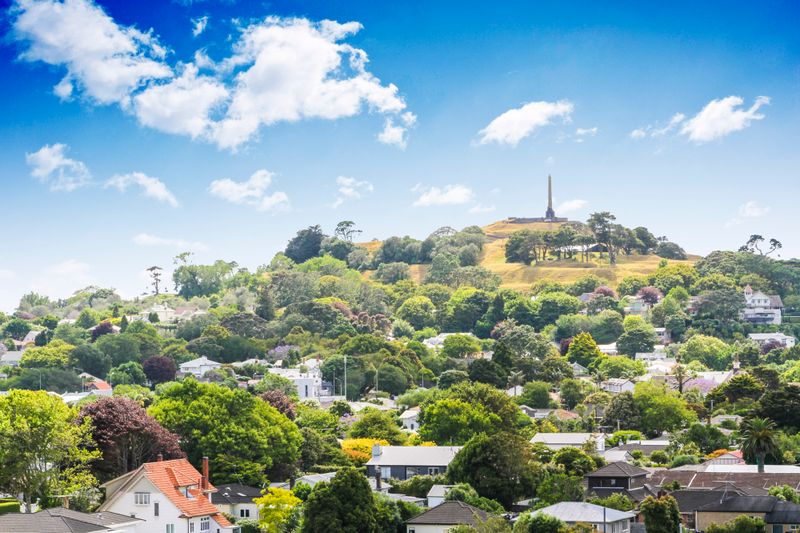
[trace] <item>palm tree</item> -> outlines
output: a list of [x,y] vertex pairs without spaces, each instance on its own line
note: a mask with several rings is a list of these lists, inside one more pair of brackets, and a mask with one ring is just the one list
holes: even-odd
[[755,417],[745,420],[742,424],[742,450],[746,456],[755,457],[758,467],[758,473],[764,473],[764,466],[766,455],[774,453],[777,449],[777,444],[775,436],[775,428],[774,424],[770,419]]
[[507,388],[513,388],[515,393],[514,396],[516,396],[516,387],[522,385],[526,382],[524,372],[520,371],[511,371],[508,377]]

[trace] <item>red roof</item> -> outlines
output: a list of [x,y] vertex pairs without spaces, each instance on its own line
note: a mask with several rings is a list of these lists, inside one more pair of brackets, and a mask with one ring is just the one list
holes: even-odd
[[[191,465],[187,459],[178,459],[152,462],[143,464],[145,475],[150,482],[161,492],[187,517],[213,515],[215,520],[221,527],[227,527],[231,524],[224,518],[214,504],[209,501],[200,488],[202,475]],[[191,498],[187,497],[181,489],[194,485],[189,491]],[[216,489],[209,483],[208,490],[215,493]]]
[[111,385],[107,382],[103,380],[99,379],[95,379],[87,383],[87,387],[92,387],[97,390],[112,390]]

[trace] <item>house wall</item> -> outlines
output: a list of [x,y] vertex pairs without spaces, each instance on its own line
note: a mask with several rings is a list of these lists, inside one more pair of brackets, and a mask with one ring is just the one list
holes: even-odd
[[452,525],[407,525],[406,533],[446,533],[452,528],[456,526]]
[[[146,478],[142,478],[125,493],[120,495],[111,505],[102,509],[125,515],[134,516],[145,521],[136,526],[136,533],[157,533],[166,532],[166,524],[174,524],[176,533],[181,532],[188,532],[187,520],[180,517],[180,511],[159,491]],[[135,500],[135,492],[150,492],[150,505],[136,505]],[[159,503],[159,516],[154,515],[155,503]],[[195,529],[199,533],[199,525]]]
[[753,517],[764,518],[765,513],[749,513],[727,512],[713,512],[695,511],[695,527],[699,530],[705,530],[710,524],[722,524],[734,519],[742,514],[746,514]]
[[[446,472],[446,466],[404,466],[392,465],[394,466],[384,465],[390,467],[390,477],[394,479],[405,480],[416,475],[429,475],[429,468],[438,468],[438,474],[442,474]],[[381,466],[367,465],[367,477],[374,478],[376,474],[376,469],[380,470]]]
[[[241,519],[258,519],[258,509],[255,503],[251,503],[233,504],[214,502],[212,497],[212,501],[220,511],[231,515],[238,520]],[[242,511],[246,511],[243,515]]]

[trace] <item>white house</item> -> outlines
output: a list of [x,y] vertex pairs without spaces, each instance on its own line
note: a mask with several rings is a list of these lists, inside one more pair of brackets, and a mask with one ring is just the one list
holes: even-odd
[[258,519],[258,508],[254,501],[255,498],[259,498],[262,494],[261,489],[244,485],[233,483],[217,487],[217,493],[209,493],[209,499],[221,512],[226,513],[238,519]]
[[741,313],[741,318],[746,321],[757,324],[773,324],[778,325],[782,323],[782,312],[783,304],[779,295],[768,295],[760,291],[754,291],[749,285],[744,288],[745,307]]
[[399,417],[401,421],[404,428],[411,431],[417,431],[419,428],[419,419],[420,407],[413,407],[403,412]]
[[545,433],[539,432],[529,441],[534,444],[541,443],[553,450],[558,450],[565,447],[576,447],[581,448],[588,442],[594,440],[597,452],[603,452],[605,449],[605,443],[606,435],[601,433]]
[[204,458],[202,475],[185,459],[179,459],[146,463],[134,470],[102,485],[106,492],[106,500],[98,507],[98,512],[108,511],[141,519],[145,522],[134,531],[138,533],[160,532],[167,533],[238,533],[240,528],[232,524],[210,500],[210,494],[218,490],[208,482],[208,460]]
[[315,368],[304,371],[298,368],[285,368],[273,367],[268,369],[269,373],[281,376],[292,381],[297,389],[298,396],[301,400],[312,399],[318,399],[322,394],[322,380],[321,371]]
[[181,373],[185,375],[192,375],[197,379],[201,378],[206,372],[220,368],[222,364],[218,362],[210,360],[205,356],[203,356],[198,358],[181,364],[179,368]]
[[752,333],[747,336],[761,346],[773,342],[780,344],[788,349],[796,345],[796,341],[795,337],[778,332],[773,333]]
[[427,500],[427,507],[432,508],[444,503],[447,492],[455,485],[448,485],[434,484],[428,492],[426,496]]
[[487,520],[488,514],[484,511],[462,502],[456,501],[447,501],[428,510],[406,521],[406,533],[447,533],[453,528],[459,525],[475,526]]
[[372,456],[366,464],[367,477],[374,479],[379,472],[382,479],[395,479],[404,480],[417,475],[435,475],[444,474],[447,468],[457,453],[461,450],[461,446],[383,446],[375,444],[372,449]]
[[557,518],[569,525],[573,525],[577,523],[584,523],[592,526],[594,530],[610,533],[628,533],[635,518],[635,513],[621,511],[585,502],[560,502],[538,510],[537,512]]
[[0,366],[8,366],[15,367],[19,366],[21,359],[23,355],[23,351],[8,351],[0,354]]
[[618,355],[618,352],[616,343],[612,343],[608,344],[598,344],[598,348],[600,352],[606,355]]
[[610,378],[600,383],[600,388],[607,392],[616,394],[624,392],[633,392],[635,385],[632,380],[623,378]]

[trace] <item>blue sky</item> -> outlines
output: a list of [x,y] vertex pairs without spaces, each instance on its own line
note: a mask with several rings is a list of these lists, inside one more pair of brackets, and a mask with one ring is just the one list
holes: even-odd
[[800,256],[796,203],[800,185],[800,34],[797,2],[671,2],[667,3],[527,2],[480,3],[446,2],[113,2],[20,0],[5,4],[0,51],[4,84],[0,84],[0,181],[6,225],[0,262],[0,309],[11,310],[23,293],[34,289],[60,298],[89,283],[115,287],[128,298],[146,289],[142,269],[154,264],[169,267],[175,253],[192,249],[197,261],[234,260],[250,268],[267,262],[299,228],[319,223],[329,231],[342,218],[356,221],[368,239],[403,233],[421,238],[440,226],[482,225],[509,216],[540,216],[544,209],[546,175],[553,174],[558,213],[582,221],[591,211],[611,210],[623,225],[645,225],[696,253],[740,246],[752,232],[782,240],[784,257]]

